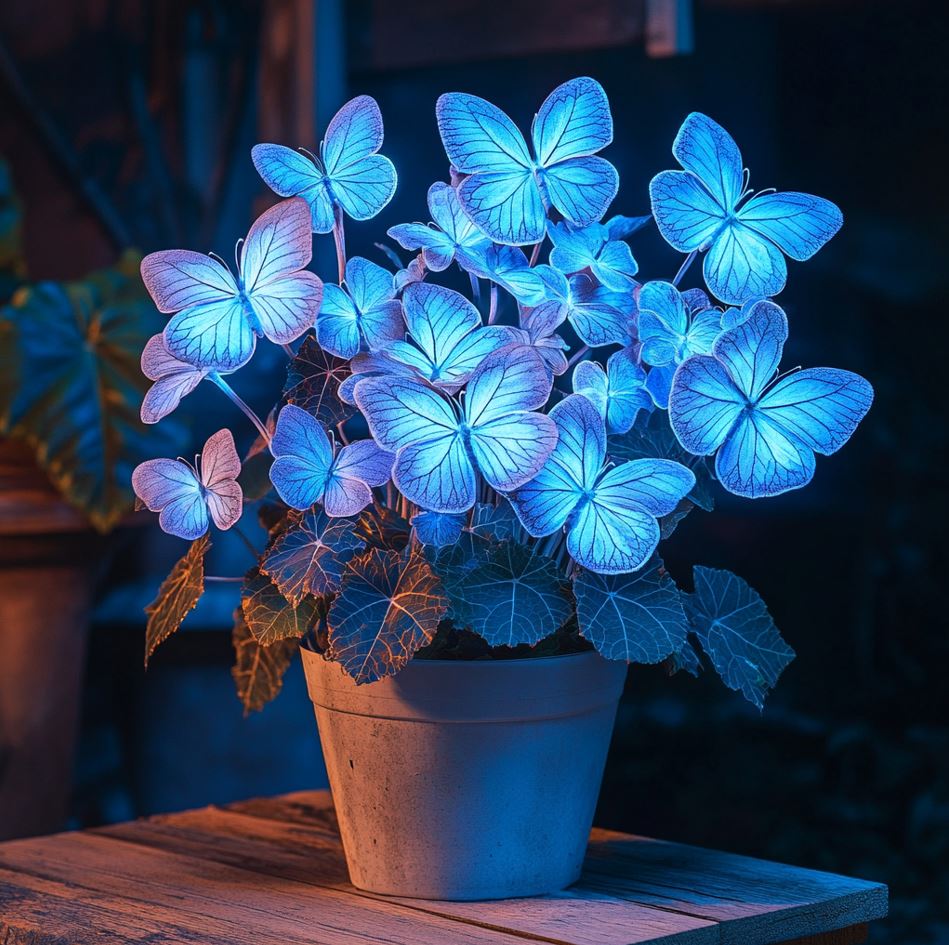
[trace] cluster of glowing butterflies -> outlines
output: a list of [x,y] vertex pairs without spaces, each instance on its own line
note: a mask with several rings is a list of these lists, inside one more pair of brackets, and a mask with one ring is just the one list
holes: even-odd
[[[237,250],[235,275],[219,258],[181,250],[153,253],[142,264],[142,277],[158,308],[173,317],[143,352],[143,371],[154,383],[143,404],[142,419],[155,423],[206,378],[217,383],[251,359],[258,336],[286,346],[311,329],[323,350],[352,364],[338,396],[361,410],[373,438],[339,447],[316,418],[293,404],[281,408],[271,442],[271,483],[286,505],[304,510],[319,502],[328,516],[354,516],[373,501],[373,489],[391,481],[407,500],[428,513],[456,516],[475,506],[481,480],[508,500],[529,535],[540,537],[564,530],[573,560],[593,571],[616,574],[641,568],[659,541],[658,519],[671,513],[696,484],[690,469],[663,458],[610,464],[608,437],[625,435],[645,413],[662,408],[682,447],[696,456],[713,456],[717,478],[731,493],[758,498],[801,487],[813,477],[815,453],[830,454],[844,444],[870,406],[873,391],[864,379],[843,370],[817,368],[776,377],[788,327],[784,312],[771,300],[786,281],[786,259],[807,260],[839,229],[843,218],[833,203],[803,193],[750,193],[739,149],[724,129],[700,113],[687,117],[672,147],[682,169],[659,173],[650,184],[652,215],[666,240],[681,253],[703,253],[705,285],[724,310],[699,289],[681,291],[669,281],[637,282],[637,264],[624,237],[643,221],[619,217],[601,222],[618,191],[618,172],[598,153],[613,140],[613,124],[605,92],[595,80],[581,77],[560,85],[539,107],[528,140],[504,112],[479,97],[458,93],[442,95],[435,106],[438,128],[452,168],[452,184],[435,183],[427,193],[431,222],[392,226],[389,236],[419,257],[397,275],[364,258],[350,258],[339,286],[309,273],[313,235],[375,216],[393,197],[397,181],[394,166],[380,153],[384,125],[376,102],[364,95],[344,105],[328,126],[318,156],[273,144],[256,145],[251,156],[262,178],[284,200],[261,215]],[[229,432],[219,431],[196,460],[152,460],[136,469],[132,485],[168,532],[189,539],[240,517],[239,461]],[[507,291],[517,303],[517,325],[485,324],[479,309],[459,293],[426,280],[454,265]],[[573,389],[544,414],[556,377],[568,372],[566,327],[589,348],[613,348],[604,361],[580,360],[569,379]],[[522,247],[551,239],[548,263],[529,261]]]

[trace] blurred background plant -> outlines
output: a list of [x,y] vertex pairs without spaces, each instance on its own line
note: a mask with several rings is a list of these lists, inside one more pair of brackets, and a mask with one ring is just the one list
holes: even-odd
[[[373,223],[348,227],[349,252],[388,264],[372,243],[387,226],[425,217],[425,187],[446,174],[433,115],[435,97],[443,90],[469,91],[500,103],[523,126],[547,91],[570,76],[590,74],[602,82],[614,106],[616,141],[609,151],[629,197],[642,192],[644,205],[616,207],[617,213],[644,214],[647,180],[670,162],[669,143],[686,113],[697,108],[724,124],[740,142],[757,184],[821,193],[844,208],[845,228],[807,267],[790,267],[793,334],[787,362],[843,364],[872,380],[878,399],[857,436],[807,491],[755,504],[723,499],[713,517],[693,512],[667,544],[666,565],[685,578],[700,547],[704,564],[735,570],[760,592],[797,656],[762,716],[707,676],[666,679],[659,669],[638,667],[630,673],[597,818],[605,825],[888,881],[893,891],[892,918],[875,933],[893,943],[949,942],[949,691],[942,679],[949,652],[944,611],[947,421],[942,381],[949,339],[941,308],[949,286],[949,189],[940,171],[949,141],[949,15],[927,0],[890,4],[802,0],[595,0],[581,5],[559,0],[356,2],[174,0],[170,2],[11,0],[0,11],[4,109],[0,110],[0,152],[7,154],[23,207],[22,242],[31,277],[71,281],[114,263],[124,249],[187,246],[231,258],[234,240],[269,202],[248,156],[256,140],[317,147],[316,131],[353,94],[376,96],[386,121],[386,150],[401,174],[397,197]],[[149,527],[118,533],[122,551],[100,583],[85,688],[83,727],[71,823],[77,826],[235,797],[325,784],[299,667],[294,663],[280,699],[245,722],[232,694],[230,628],[235,596],[224,586],[202,603],[142,674],[142,608],[182,549]],[[239,394],[262,412],[283,383],[279,352],[241,373]],[[229,406],[213,394],[190,409],[193,443],[224,425]],[[636,242],[643,271],[666,272],[673,258],[654,229]],[[212,551],[214,573],[240,573],[244,550],[220,538]],[[334,260],[317,258],[315,269],[332,281]]]

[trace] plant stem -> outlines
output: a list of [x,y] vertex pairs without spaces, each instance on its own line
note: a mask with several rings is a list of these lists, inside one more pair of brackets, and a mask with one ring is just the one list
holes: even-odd
[[488,324],[493,325],[497,316],[498,302],[498,289],[497,284],[492,283],[490,293],[490,300],[488,318]]
[[282,347],[288,357],[291,361],[295,359],[296,355],[292,348],[289,344],[283,344]]
[[334,221],[333,232],[336,249],[339,281],[341,284],[345,278],[346,256],[345,243],[344,220],[342,208],[338,205],[334,205]]
[[478,306],[480,302],[480,284],[477,276],[472,273],[469,273],[469,277],[472,291],[472,296],[474,304]]
[[583,345],[580,349],[572,355],[568,361],[568,370],[589,353],[591,349],[588,345]]
[[545,237],[542,237],[534,246],[530,257],[529,264],[530,267],[534,267],[539,259],[541,249],[544,243]]
[[220,576],[206,575],[204,579],[206,582],[239,583],[243,581],[243,577],[227,576]]
[[244,413],[256,428],[266,443],[270,445],[272,438],[270,433],[257,415],[239,396],[217,372],[211,372],[207,377],[219,387],[232,402]]
[[683,262],[672,282],[672,286],[678,286],[680,282],[694,261],[698,254],[698,250],[693,250],[686,258]]
[[345,420],[339,422],[336,426],[336,430],[340,440],[343,446],[349,445],[349,440],[344,430]]

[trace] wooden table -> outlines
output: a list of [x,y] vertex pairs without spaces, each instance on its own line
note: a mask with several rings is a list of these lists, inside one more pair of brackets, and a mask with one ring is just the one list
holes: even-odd
[[864,941],[869,922],[887,914],[887,890],[884,885],[724,853],[594,829],[582,881],[557,896],[494,902],[454,903],[380,897],[358,891],[349,882],[328,792],[307,792],[145,819],[111,827],[0,844],[0,944],[5,945],[145,945],[360,945],[367,942],[400,945],[529,945],[535,941],[568,945],[628,945],[647,942],[760,944],[789,941],[841,945]]

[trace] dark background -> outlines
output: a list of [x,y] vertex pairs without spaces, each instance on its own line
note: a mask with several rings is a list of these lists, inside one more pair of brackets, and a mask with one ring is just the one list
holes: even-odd
[[[329,115],[351,94],[376,96],[386,119],[386,153],[400,170],[400,191],[376,221],[348,226],[349,251],[385,262],[373,245],[394,223],[426,218],[424,191],[447,171],[434,120],[434,99],[445,90],[473,91],[501,105],[524,128],[549,89],[574,75],[594,75],[611,96],[616,131],[608,156],[622,174],[615,212],[645,214],[650,176],[673,165],[670,143],[688,111],[706,111],[735,135],[756,186],[809,191],[833,199],[845,210],[845,228],[810,264],[793,264],[782,300],[792,323],[785,363],[847,367],[871,379],[878,397],[869,415],[841,455],[821,460],[809,489],[755,504],[723,497],[714,513],[690,515],[664,548],[668,568],[687,585],[693,562],[736,570],[760,592],[797,656],[761,715],[707,672],[699,680],[636,666],[630,672],[597,817],[601,825],[743,852],[889,882],[893,915],[876,934],[879,942],[949,942],[949,634],[944,614],[949,246],[947,19],[940,2],[696,2],[693,53],[658,58],[641,3],[507,3],[492,12],[471,2],[322,4],[182,2],[155,4],[8,0],[0,14],[5,86],[0,103],[0,143],[25,206],[27,259],[32,277],[73,278],[112,261],[122,247],[214,249],[230,259],[234,241],[269,200],[248,158],[256,139],[314,147]],[[322,786],[325,776],[298,666],[277,703],[244,722],[229,678],[231,598],[212,594],[142,675],[142,609],[181,546],[144,528],[116,536],[118,554],[102,584],[90,649],[73,818],[75,827],[259,793]],[[670,278],[680,261],[651,228],[633,239],[644,278]],[[280,360],[263,355],[235,386],[264,410],[280,387]],[[196,441],[233,417],[215,391],[185,403]],[[220,542],[215,572],[238,573],[248,565],[239,549]],[[334,278],[329,254],[317,258],[322,276]]]

